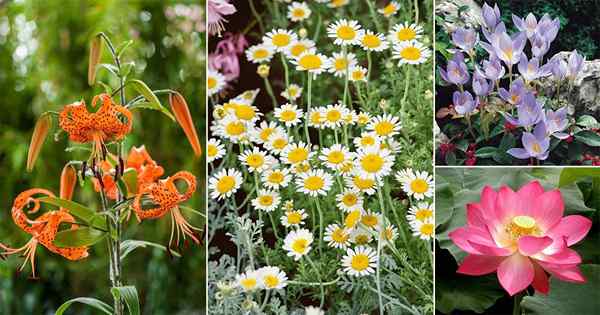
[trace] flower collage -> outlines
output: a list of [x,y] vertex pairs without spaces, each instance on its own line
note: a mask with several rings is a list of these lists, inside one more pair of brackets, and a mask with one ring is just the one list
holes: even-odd
[[0,1],[0,89],[4,98],[0,120],[0,198],[6,211],[0,211],[0,314],[111,315],[170,314],[259,315],[498,315],[600,315],[600,70],[600,5],[594,0],[275,0]]

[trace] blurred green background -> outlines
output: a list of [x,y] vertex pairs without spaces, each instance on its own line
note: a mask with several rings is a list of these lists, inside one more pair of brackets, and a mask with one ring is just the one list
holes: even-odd
[[[204,1],[75,1],[12,1],[0,0],[0,135],[0,242],[13,247],[22,246],[29,237],[14,225],[10,215],[13,199],[20,192],[31,187],[42,187],[58,193],[60,171],[67,161],[84,157],[83,153],[65,152],[68,143],[64,132],[46,141],[33,172],[27,173],[25,169],[28,146],[35,121],[43,111],[58,110],[64,105],[83,99],[90,103],[93,95],[103,92],[101,85],[87,86],[88,41],[99,30],[109,35],[115,45],[131,39],[133,43],[123,56],[124,62],[135,62],[135,72],[130,75],[144,81],[153,89],[173,88],[185,96],[194,117],[198,133],[203,136],[205,128],[204,66],[205,62]],[[0,262],[0,314],[52,314],[63,301],[80,296],[93,296],[112,304],[109,289],[107,256],[103,241],[92,247],[89,258],[73,263],[40,247],[37,252],[36,267],[40,280],[29,280],[30,268],[20,275],[15,272],[23,259],[14,256]],[[143,314],[203,314],[205,302],[205,253],[202,246],[188,248],[182,259],[171,259],[162,251],[139,248],[125,259],[123,270],[125,284],[136,286],[140,295]],[[198,176],[199,186],[195,197],[186,204],[196,209],[204,209],[204,159],[195,159],[191,148],[179,126],[158,112],[149,110],[135,110],[133,131],[126,141],[127,150],[133,145],[145,144],[152,157],[165,168],[166,176],[180,170],[190,170]],[[133,218],[126,228],[125,238],[140,239],[166,244],[169,238],[170,220],[168,216],[159,220],[147,221],[140,225]],[[74,200],[93,207],[99,206],[97,196],[89,184],[76,188]],[[101,69],[97,77],[114,88],[118,83]],[[69,310],[67,314],[95,314],[88,308],[78,306]],[[197,216],[189,218],[195,226],[203,226],[203,219]],[[101,62],[111,62],[106,48]],[[160,101],[168,107],[168,100],[163,96]],[[137,95],[127,90],[127,99]],[[57,131],[55,118],[53,134]]]

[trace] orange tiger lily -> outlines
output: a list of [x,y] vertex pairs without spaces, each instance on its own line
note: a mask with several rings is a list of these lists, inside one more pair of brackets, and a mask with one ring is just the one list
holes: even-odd
[[[171,234],[169,242],[169,248],[172,246],[175,230],[176,232],[176,243],[179,244],[180,240],[180,234],[184,241],[187,235],[198,245],[200,242],[195,231],[200,231],[200,229],[193,226],[183,217],[178,206],[182,202],[187,201],[196,190],[196,179],[194,175],[185,171],[181,171],[165,179],[160,180],[141,189],[134,199],[133,208],[139,222],[144,219],[155,219],[160,218],[168,212],[171,214]],[[141,200],[143,197],[147,197],[157,206],[150,209],[142,209]],[[175,180],[183,180],[187,185],[187,189],[184,193],[180,193],[175,185]]]
[[[97,111],[92,113],[88,112],[84,101],[77,102],[64,107],[59,116],[59,126],[69,134],[69,139],[76,142],[83,143],[94,142],[94,147],[93,156],[102,152],[104,157],[106,153],[104,142],[112,140],[120,140],[131,131],[132,125],[132,115],[130,111],[124,107],[113,102],[108,94],[101,94],[94,97],[92,101],[92,107],[96,108],[99,99],[102,103]],[[121,121],[120,115],[126,119],[126,122]]]
[[73,224],[71,228],[76,229],[78,228],[73,217],[65,210],[53,211],[47,212],[40,216],[34,220],[29,219],[25,213],[24,208],[33,202],[33,208],[27,212],[31,214],[36,213],[40,208],[40,201],[33,196],[40,194],[51,197],[56,196],[51,192],[45,189],[35,188],[24,191],[19,194],[14,201],[12,208],[12,217],[15,224],[33,237],[23,247],[17,248],[12,248],[0,243],[0,247],[3,251],[0,255],[6,256],[16,254],[20,254],[26,259],[18,271],[22,271],[28,262],[31,264],[32,274],[33,278],[36,278],[35,269],[35,254],[38,243],[49,250],[70,260],[79,260],[88,256],[87,247],[57,247],[54,242],[59,227],[61,223],[69,223]]
[[140,147],[132,147],[127,158],[126,167],[135,169],[137,173],[137,188],[139,192],[142,188],[155,182],[164,174],[164,169],[155,162],[151,157],[143,145]]

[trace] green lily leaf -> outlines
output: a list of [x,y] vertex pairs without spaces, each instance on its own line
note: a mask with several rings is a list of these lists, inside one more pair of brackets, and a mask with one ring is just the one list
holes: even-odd
[[59,247],[70,247],[91,246],[105,238],[108,234],[99,230],[91,228],[80,228],[76,229],[71,229],[58,232],[54,241],[54,244]]
[[124,300],[127,307],[130,315],[140,315],[140,308],[139,299],[138,295],[137,290],[134,286],[123,286],[121,287],[115,287],[111,288],[111,292],[116,299],[120,299]]
[[70,214],[76,217],[91,226],[104,231],[108,230],[105,218],[97,213],[91,209],[80,204],[72,201],[55,197],[44,197],[39,199],[40,202],[46,203],[60,207],[66,208]]
[[161,112],[171,119],[171,120],[175,121],[175,118],[170,111],[161,104],[157,96],[152,91],[144,82],[140,80],[135,79],[127,82],[128,84],[132,84],[137,92],[144,96],[148,103],[145,107],[139,106],[137,107],[143,108],[147,108],[156,110]]
[[[133,251],[138,248],[143,248],[152,247],[157,248],[164,251],[169,251],[165,246],[151,242],[138,240],[126,240],[121,243],[121,259],[123,259],[129,255]],[[178,257],[181,257],[181,255],[174,251],[170,251],[171,255]]]
[[113,315],[113,307],[101,301],[94,298],[84,297],[77,298],[72,299],[64,303],[59,307],[55,313],[55,315],[62,315],[72,304],[76,303],[80,303],[88,305],[98,310],[104,314]]

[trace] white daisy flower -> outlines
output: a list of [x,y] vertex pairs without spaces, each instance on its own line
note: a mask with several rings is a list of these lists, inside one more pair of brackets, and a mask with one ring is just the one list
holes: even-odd
[[346,71],[350,74],[350,70],[357,65],[356,56],[352,53],[347,53],[345,57],[343,53],[333,53],[333,57],[330,58],[328,66],[328,72],[333,73],[337,77],[342,77],[346,75]]
[[287,187],[292,178],[292,176],[287,168],[282,168],[280,169],[268,169],[261,174],[263,184],[268,188],[277,190],[283,187]]
[[266,149],[275,154],[281,154],[284,149],[288,146],[290,142],[290,138],[288,137],[287,133],[283,131],[279,131],[275,130],[269,137],[267,141],[264,145]]
[[247,60],[253,63],[259,64],[267,62],[271,60],[274,55],[275,51],[273,46],[267,45],[261,43],[247,48],[245,52]]
[[390,243],[393,243],[396,239],[398,235],[398,231],[396,227],[395,226],[390,224],[385,229],[383,233],[383,239]]
[[299,174],[296,179],[296,184],[299,191],[303,193],[311,196],[316,197],[320,195],[327,195],[327,193],[330,189],[332,185],[333,180],[331,175],[320,169],[312,170],[305,173]]
[[229,197],[237,191],[241,185],[243,180],[242,175],[238,170],[232,168],[230,169],[223,169],[214,175],[209,179],[209,189],[211,192],[211,198],[219,200]]
[[329,59],[325,56],[321,54],[317,53],[315,49],[312,49],[305,51],[291,61],[296,66],[296,70],[301,71],[307,71],[315,75],[321,74],[323,72],[329,67]]
[[417,200],[421,200],[427,197],[429,198],[433,196],[433,180],[432,176],[425,171],[420,172],[418,171],[413,172],[411,171],[402,183],[402,188],[407,195],[412,196]]
[[257,121],[260,117],[263,114],[259,112],[258,108],[250,104],[244,103],[238,103],[229,101],[231,102],[223,104],[223,108],[230,114],[234,116],[238,119],[245,122],[249,123],[253,123]]
[[288,279],[286,274],[280,268],[272,266],[266,266],[257,270],[257,271],[261,285],[267,290],[278,289],[283,289],[287,284]]
[[396,44],[398,43],[416,40],[422,37],[423,29],[422,27],[416,24],[410,24],[407,22],[397,24],[391,28],[389,35],[389,39],[392,43]]
[[396,14],[400,8],[400,4],[396,1],[390,1],[384,8],[378,9],[378,12],[385,16],[385,17],[389,17]]
[[366,82],[367,80],[366,75],[367,77],[367,69],[363,67],[359,66],[355,66],[350,70],[349,75],[349,81],[354,82]]
[[369,113],[365,112],[360,112],[357,117],[357,123],[361,126],[367,125],[370,121],[371,120],[371,116]]
[[307,51],[314,50],[315,46],[316,46],[315,42],[309,39],[300,39],[291,43],[288,47],[285,52],[286,56],[291,59],[295,59],[299,57],[303,53]]
[[309,306],[305,308],[305,315],[325,315],[325,312],[319,308],[314,306]]
[[371,232],[365,228],[361,227],[357,227],[352,230],[350,236],[350,242],[357,245],[366,245],[372,242],[373,240],[373,236]]
[[358,190],[352,189],[347,189],[341,193],[336,196],[337,206],[344,212],[348,213],[355,210],[362,210],[363,206],[363,197]]
[[399,59],[398,65],[400,66],[404,64],[421,64],[427,61],[431,55],[431,51],[421,43],[417,41],[411,41],[407,42],[402,42],[394,45],[392,59]]
[[220,141],[219,139],[211,138],[207,143],[207,162],[210,163],[221,158],[226,154],[224,146]]
[[346,252],[342,259],[342,265],[346,273],[352,276],[357,276],[357,277],[370,275],[375,273],[375,269],[377,265],[378,258],[376,252],[372,248],[364,246],[359,246],[354,249],[348,248]]
[[296,125],[301,122],[301,117],[302,119],[303,112],[298,106],[287,103],[280,107],[276,108],[274,112],[275,117],[281,122],[285,124],[288,128]]
[[378,230],[378,226],[380,225],[382,217],[381,214],[373,212],[374,211],[368,210],[366,212],[362,214],[360,222],[364,225],[375,230]]
[[402,148],[402,144],[398,141],[393,138],[388,138],[386,142],[382,143],[380,147],[384,149],[388,149],[389,150],[394,154],[398,153],[400,152]]
[[331,224],[326,227],[324,241],[328,242],[328,246],[333,248],[346,249],[350,244],[349,240],[350,236],[350,231],[347,229],[337,224]]
[[217,94],[222,91],[226,84],[226,80],[225,76],[218,72],[209,68],[207,71],[207,92],[208,96],[211,96]]
[[297,210],[293,209],[285,212],[281,217],[281,223],[286,227],[299,227],[304,224],[304,220],[309,216],[306,214],[304,209],[301,209]]
[[282,93],[281,91],[281,96],[285,98],[286,100],[290,101],[294,101],[300,97],[302,93],[302,87],[299,86],[295,84],[290,84],[288,88],[286,88]]
[[357,119],[357,115],[355,111],[348,108],[344,114],[343,121],[346,126],[351,126],[355,124]]
[[272,167],[272,165],[276,163],[275,159],[271,156],[267,155],[267,153],[262,151],[257,147],[252,148],[254,149],[247,149],[239,155],[238,159],[244,165],[248,168],[249,172],[261,172]]
[[355,45],[360,43],[360,39],[364,32],[358,22],[354,20],[349,20],[343,19],[329,25],[327,29],[328,37],[335,39],[334,44],[343,46],[348,45]]
[[324,111],[325,118],[324,123],[327,128],[338,128],[342,125],[344,116],[347,113],[348,109],[344,106],[340,104],[336,104],[334,105],[327,105]]
[[356,208],[356,209],[349,212],[344,219],[344,227],[351,231],[355,228],[357,227],[358,223],[360,223],[360,221],[362,214],[362,209],[360,209]]
[[313,236],[309,230],[305,229],[298,229],[288,233],[284,240],[283,250],[288,251],[287,256],[293,257],[297,262],[303,256],[307,254],[311,249],[311,245],[313,241]]
[[413,236],[416,236],[424,240],[429,240],[433,237],[434,229],[433,219],[429,219],[424,222],[418,221],[414,221],[414,224],[410,225],[413,232]]
[[258,127],[252,129],[251,133],[250,131],[252,141],[256,143],[261,144],[268,142],[270,136],[275,133],[279,132],[281,133],[285,133],[284,129],[276,123],[272,121],[268,122],[263,120]]
[[385,38],[384,34],[376,33],[370,30],[366,30],[362,37],[360,39],[360,45],[364,50],[369,51],[375,51],[379,52],[384,50],[388,48],[389,45]]
[[355,161],[355,169],[361,177],[377,179],[383,178],[391,173],[393,164],[395,159],[389,150],[375,147],[368,147],[366,148],[358,148],[357,155]]
[[411,168],[407,168],[401,170],[396,173],[395,177],[398,182],[402,183],[410,180],[411,176],[412,175],[409,175],[414,173],[412,169]]
[[290,21],[295,22],[299,22],[309,18],[312,12],[306,3],[302,2],[292,2],[292,4],[288,6],[288,11],[287,16]]
[[292,165],[297,164],[303,162],[307,162],[311,158],[314,153],[310,151],[310,146],[301,141],[297,143],[291,143],[286,146],[281,153],[281,159],[283,163]]
[[275,210],[279,206],[280,200],[280,196],[276,191],[266,190],[259,190],[256,198],[252,200],[252,204],[256,209],[263,210],[267,212],[271,212]]
[[278,52],[284,52],[288,48],[291,43],[297,40],[297,35],[291,31],[283,29],[276,29],[267,33],[263,38],[263,42],[267,45],[271,46]]
[[381,140],[379,136],[378,136],[373,132],[362,132],[360,137],[356,137],[353,141],[354,145],[357,149],[365,149],[370,147],[374,147],[379,148],[381,143]]
[[374,117],[372,120],[367,126],[367,130],[373,131],[380,137],[392,137],[399,133],[401,127],[400,118],[389,114],[384,114]]
[[325,126],[324,121],[325,123],[325,115],[324,108],[322,107],[315,107],[317,108],[312,108],[308,116],[308,124],[310,127],[319,128],[324,128]]
[[431,203],[425,202],[418,202],[416,206],[413,205],[409,210],[409,213],[406,217],[410,224],[414,224],[414,221],[424,222],[429,219],[433,219],[434,211]]
[[234,143],[237,143],[243,140],[248,138],[248,134],[249,128],[248,123],[238,119],[231,115],[227,115],[222,119],[216,122],[215,134],[223,138],[225,138]]
[[312,168],[309,162],[308,161],[304,161],[304,162],[297,163],[291,166],[291,172],[296,175],[302,174],[306,173],[312,169]]
[[371,195],[375,193],[377,187],[377,183],[375,179],[366,177],[363,177],[359,175],[354,174],[354,175],[345,177],[345,184],[348,188],[357,190],[366,194]]
[[339,8],[348,4],[349,4],[350,0],[330,0],[328,4],[327,3],[328,7],[335,8]]
[[352,161],[353,157],[353,153],[351,152],[341,144],[335,144],[329,148],[325,148],[323,149],[319,158],[329,169],[336,171],[340,169],[344,164],[345,162]]
[[245,292],[251,292],[255,290],[261,289],[263,287],[259,281],[259,275],[257,271],[247,271],[247,272],[240,274],[236,276],[236,285],[241,288]]

